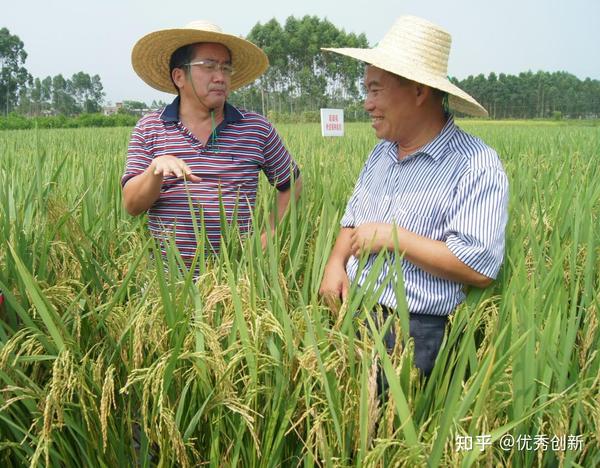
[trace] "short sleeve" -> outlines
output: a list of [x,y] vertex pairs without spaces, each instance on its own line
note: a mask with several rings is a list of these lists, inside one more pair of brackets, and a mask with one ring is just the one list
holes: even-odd
[[289,189],[293,174],[295,179],[299,179],[300,173],[299,168],[285,147],[280,137],[271,124],[269,123],[263,151],[264,161],[263,170],[270,184],[274,186],[281,191]]
[[464,263],[476,271],[490,278],[495,278],[503,261],[505,242],[505,232],[508,216],[508,181],[506,175],[502,169],[497,167],[485,167],[475,170],[467,171],[459,183],[447,215],[446,244],[453,254]]
[[124,173],[121,180],[121,186],[123,187],[127,182],[129,180],[145,171],[152,162],[153,157],[144,137],[143,127],[139,121],[131,135],[128,148],[127,156]]

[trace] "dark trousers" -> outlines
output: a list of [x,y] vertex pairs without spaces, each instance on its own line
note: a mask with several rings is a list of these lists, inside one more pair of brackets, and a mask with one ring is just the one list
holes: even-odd
[[[445,329],[447,322],[447,316],[438,316],[423,314],[415,314],[411,313],[409,319],[409,335],[414,339],[414,365],[426,378],[430,375],[433,369],[444,335]],[[388,353],[392,351],[396,342],[396,335],[393,327],[390,327],[384,337],[384,339]],[[394,313],[393,309],[379,304],[373,312],[377,316],[377,309],[381,308],[384,322],[390,314]]]

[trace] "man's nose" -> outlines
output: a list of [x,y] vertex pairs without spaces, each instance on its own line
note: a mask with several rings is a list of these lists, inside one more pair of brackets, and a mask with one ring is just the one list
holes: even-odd
[[226,77],[224,72],[221,68],[217,68],[212,74],[212,81],[214,82],[218,82],[220,83],[225,81]]

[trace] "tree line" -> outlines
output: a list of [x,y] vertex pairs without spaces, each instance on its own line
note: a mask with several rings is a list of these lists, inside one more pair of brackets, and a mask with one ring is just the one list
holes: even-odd
[[517,75],[497,74],[492,72],[486,77],[482,74],[475,76],[470,76],[463,80],[453,79],[454,83],[473,96],[486,108],[493,119],[568,118],[600,118],[600,81],[588,78],[581,80],[572,74],[562,71],[552,73],[541,71],[535,73],[528,71]]
[[[257,23],[247,37],[264,50],[269,57],[270,68],[259,80],[234,94],[231,99],[243,107],[281,118],[288,116],[306,116],[308,121],[318,117],[318,110],[323,107],[344,107],[347,118],[359,119],[368,117],[362,108],[364,96],[362,85],[364,65],[352,59],[335,54],[321,51],[321,47],[369,47],[366,36],[345,33],[326,20],[313,16],[306,16],[301,19],[289,17],[282,26],[275,18],[264,24]],[[600,81],[587,78],[582,80],[567,72],[526,71],[516,75],[490,73],[487,77],[481,74],[464,79],[450,78],[453,82],[477,99],[487,109],[492,119],[561,118],[600,118]]]
[[272,112],[292,114],[304,111],[314,111],[324,107],[355,107],[362,97],[361,82],[363,71],[362,65],[354,60],[335,54],[322,52],[320,47],[352,47],[365,48],[369,46],[366,36],[362,34],[347,33],[327,20],[312,16],[305,16],[301,19],[290,16],[282,26],[275,18],[264,24],[257,23],[246,37],[266,52],[271,66],[256,82],[235,93],[232,99],[243,107],[251,108],[265,114]]
[[[344,108],[347,120],[359,120],[368,118],[361,105],[365,95],[362,86],[364,65],[350,58],[321,51],[321,47],[369,47],[366,35],[347,33],[327,20],[312,16],[297,18],[291,16],[281,25],[275,18],[263,24],[257,23],[246,37],[263,49],[269,58],[270,66],[266,73],[252,84],[231,94],[230,102],[243,108],[257,111],[278,121],[312,121],[318,119],[318,109],[325,107]],[[482,74],[464,79],[450,78],[453,82],[473,96],[486,107],[493,119],[526,118],[600,118],[600,81],[587,78],[582,80],[567,72],[528,71],[515,75],[490,73],[487,77]],[[61,74],[53,77],[33,78],[24,66],[27,55],[23,42],[3,27],[0,32],[0,114],[13,112],[25,116],[56,115],[73,116],[101,111],[105,96],[100,76],[79,72],[67,79]],[[119,112],[138,114],[161,104],[154,102],[149,106],[139,101],[124,101]]]
[[16,110],[20,114],[32,116],[36,115],[53,114],[72,116],[84,113],[100,113],[102,109],[104,94],[100,76],[96,74],[92,76],[83,72],[77,72],[70,78],[65,78],[60,74],[53,77],[49,76],[43,79],[35,78],[30,86],[25,87],[20,93]]
[[0,108],[5,115],[13,111],[18,114],[32,116],[54,114],[70,116],[86,113],[97,113],[101,111],[104,97],[103,87],[100,76],[96,74],[92,76],[82,71],[76,73],[70,78],[66,78],[61,74],[34,79],[24,66],[27,55],[22,41],[16,35],[12,35],[7,28],[1,28],[0,33],[0,59],[2,68],[0,70]]

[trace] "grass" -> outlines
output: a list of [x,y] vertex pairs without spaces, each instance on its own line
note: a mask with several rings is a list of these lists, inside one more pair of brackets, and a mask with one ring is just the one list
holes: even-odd
[[[473,289],[455,314],[431,379],[421,383],[411,365],[411,344],[388,356],[363,311],[355,314],[351,305],[370,300],[368,291],[351,290],[349,304],[338,317],[321,305],[317,293],[324,266],[337,232],[340,216],[362,165],[375,140],[367,124],[349,124],[344,139],[322,139],[317,125],[280,126],[281,134],[302,168],[305,188],[301,201],[292,207],[263,254],[256,234],[241,242],[232,229],[219,258],[202,264],[199,281],[167,275],[147,253],[154,248],[142,220],[128,217],[121,206],[119,182],[127,146],[129,129],[10,131],[0,133],[0,286],[7,298],[0,316],[0,462],[4,465],[52,465],[127,466],[138,456],[141,464],[232,466],[595,466],[600,464],[600,365],[598,223],[600,193],[600,131],[598,127],[501,124],[462,121],[463,128],[478,135],[499,151],[510,179],[511,199],[505,264],[495,285],[483,291]],[[373,368],[379,362],[392,383],[384,405],[378,403]],[[256,224],[263,227],[274,201],[264,183],[256,213]],[[552,449],[551,437],[578,436],[584,441],[580,450]],[[519,450],[515,441],[542,436],[548,436],[547,449]],[[458,450],[457,436],[471,436],[474,450]],[[499,444],[513,436],[516,446],[506,451]],[[484,451],[475,443],[490,436]],[[176,252],[170,252],[170,262],[177,262]]]

